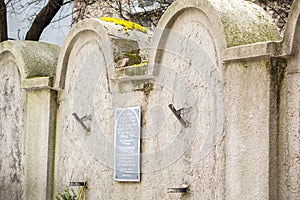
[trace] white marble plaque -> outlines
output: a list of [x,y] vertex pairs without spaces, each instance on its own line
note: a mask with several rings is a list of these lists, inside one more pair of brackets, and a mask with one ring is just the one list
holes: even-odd
[[127,108],[117,108],[115,111],[115,132],[114,165],[114,177],[116,181],[139,182],[140,180],[140,144],[141,112],[141,107],[129,107]]

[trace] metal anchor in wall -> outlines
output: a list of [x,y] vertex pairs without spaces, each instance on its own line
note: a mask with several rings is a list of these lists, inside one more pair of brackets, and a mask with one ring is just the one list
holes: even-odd
[[183,119],[181,115],[182,113],[183,108],[182,108],[178,110],[176,110],[176,108],[172,105],[174,104],[169,104],[169,107],[173,113],[182,125],[186,128],[187,128],[189,124],[188,123],[188,122]]
[[171,188],[168,188],[168,193],[186,193],[188,191],[189,185],[184,183],[179,186],[181,187],[173,188],[175,187]]
[[89,129],[83,121],[84,118],[87,118],[85,117],[81,118],[77,115],[78,114],[74,112],[74,113],[71,114],[74,116],[74,117],[76,121],[78,121],[82,128],[86,130],[88,133],[90,131],[90,127]]

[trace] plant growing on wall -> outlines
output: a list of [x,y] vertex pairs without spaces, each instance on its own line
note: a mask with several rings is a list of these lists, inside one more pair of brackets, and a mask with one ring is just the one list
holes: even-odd
[[67,185],[65,189],[64,192],[60,193],[56,196],[56,200],[81,200],[83,197],[83,200],[86,200],[86,184],[85,182],[83,186],[80,186],[80,188],[78,192],[78,197],[74,192],[74,191],[69,189],[69,185],[68,187]]
[[76,200],[76,195],[75,195],[73,190],[70,190],[68,186],[67,185],[63,193],[59,193],[56,197],[57,200]]

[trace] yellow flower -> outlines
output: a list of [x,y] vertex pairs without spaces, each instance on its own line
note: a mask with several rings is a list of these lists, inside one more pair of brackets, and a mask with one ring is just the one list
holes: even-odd
[[125,31],[127,32],[129,30],[137,30],[142,32],[147,33],[147,29],[144,27],[138,24],[133,22],[120,19],[108,17],[101,17],[100,19],[107,22],[111,22],[116,24],[119,25],[123,26]]

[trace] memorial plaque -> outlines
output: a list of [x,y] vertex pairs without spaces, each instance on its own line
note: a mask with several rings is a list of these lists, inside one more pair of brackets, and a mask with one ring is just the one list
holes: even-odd
[[126,108],[117,108],[115,112],[115,143],[114,166],[114,176],[116,181],[139,182],[140,180],[140,131],[141,111],[140,107],[130,107]]

